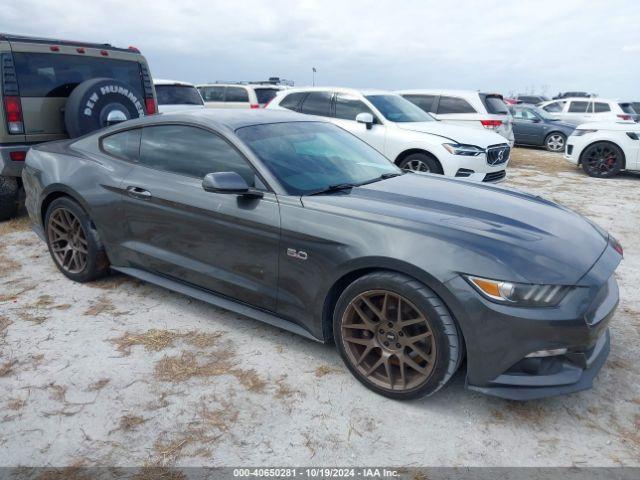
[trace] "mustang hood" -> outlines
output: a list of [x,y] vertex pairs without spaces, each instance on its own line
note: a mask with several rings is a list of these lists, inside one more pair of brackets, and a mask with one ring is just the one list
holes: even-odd
[[466,127],[444,123],[439,121],[431,122],[408,122],[396,123],[396,126],[404,130],[426,133],[439,136],[459,143],[475,145],[484,149],[490,145],[503,144],[507,143],[505,138],[494,132],[476,128]]
[[421,232],[426,235],[471,251],[482,257],[490,258],[514,272],[514,277],[504,279],[535,283],[576,284],[595,263],[607,246],[608,235],[578,214],[542,198],[508,189],[430,175],[406,174],[401,176],[330,195],[302,197],[305,207],[320,209],[334,213],[387,224],[402,236],[402,229]]

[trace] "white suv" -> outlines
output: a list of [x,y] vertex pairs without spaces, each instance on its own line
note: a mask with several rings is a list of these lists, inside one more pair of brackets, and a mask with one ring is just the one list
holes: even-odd
[[567,144],[564,157],[573,164],[581,166],[588,175],[601,178],[607,178],[617,175],[621,170],[632,171],[640,171],[640,125],[627,122],[595,122],[580,125],[567,140]]
[[589,122],[616,122],[620,121],[633,122],[636,114],[630,102],[621,102],[614,100],[599,98],[572,97],[547,101],[540,104],[539,107],[545,110],[553,117],[568,123],[577,125]]
[[283,87],[275,85],[228,84],[216,84],[204,84],[196,86],[203,97],[206,108],[252,108],[250,109],[264,108],[276,95]]
[[158,104],[158,111],[161,113],[204,108],[204,103],[200,94],[194,85],[190,83],[175,80],[155,79],[153,81],[157,96]]
[[404,90],[396,92],[436,118],[444,122],[475,128],[492,130],[506,138],[510,146],[514,146],[513,119],[503,99],[503,95],[467,90],[438,90],[416,89],[414,90]]
[[361,91],[349,89],[327,87],[323,88],[290,89],[279,93],[266,108],[271,109],[287,109],[324,118],[357,136],[375,148],[403,169],[441,174],[478,181],[493,182],[502,180],[505,176],[510,152],[510,148],[503,137],[493,132],[446,124],[437,121],[412,103],[393,93],[382,91]]

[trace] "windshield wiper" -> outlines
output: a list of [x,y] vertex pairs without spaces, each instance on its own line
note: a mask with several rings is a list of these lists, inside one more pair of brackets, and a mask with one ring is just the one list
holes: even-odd
[[361,185],[370,184],[379,181],[399,176],[403,175],[407,172],[389,172],[381,175],[370,180],[364,182],[359,185]]
[[342,183],[340,184],[331,185],[323,189],[307,194],[307,196],[317,195],[321,194],[337,192],[340,191],[353,188],[359,186],[359,184],[349,183]]

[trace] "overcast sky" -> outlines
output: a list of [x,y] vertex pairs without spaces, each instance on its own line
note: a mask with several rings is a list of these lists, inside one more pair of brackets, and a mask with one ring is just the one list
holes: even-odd
[[154,77],[200,82],[218,80],[259,80],[273,75],[294,80],[298,86],[312,83],[312,67],[317,67],[316,84],[384,88],[466,88],[509,93],[530,92],[554,94],[562,90],[584,90],[605,96],[640,101],[640,2],[635,0],[607,1],[540,0],[536,1],[491,0],[459,2],[417,0],[326,1],[296,0],[249,0],[245,1],[187,0],[0,0],[0,31],[113,43],[117,46],[137,45],[148,59]]

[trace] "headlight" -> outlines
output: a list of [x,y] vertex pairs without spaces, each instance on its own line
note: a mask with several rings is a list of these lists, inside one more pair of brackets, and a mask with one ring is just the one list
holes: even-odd
[[572,136],[582,136],[588,133],[594,133],[598,131],[595,129],[575,129],[571,135]]
[[547,307],[557,305],[572,287],[560,285],[550,285],[528,284],[494,280],[471,276],[464,276],[483,296],[489,299],[501,303],[510,304],[514,306],[533,307]]
[[455,155],[472,156],[477,156],[485,152],[485,150],[479,147],[472,145],[458,144],[448,143],[444,143],[443,146],[448,152]]

